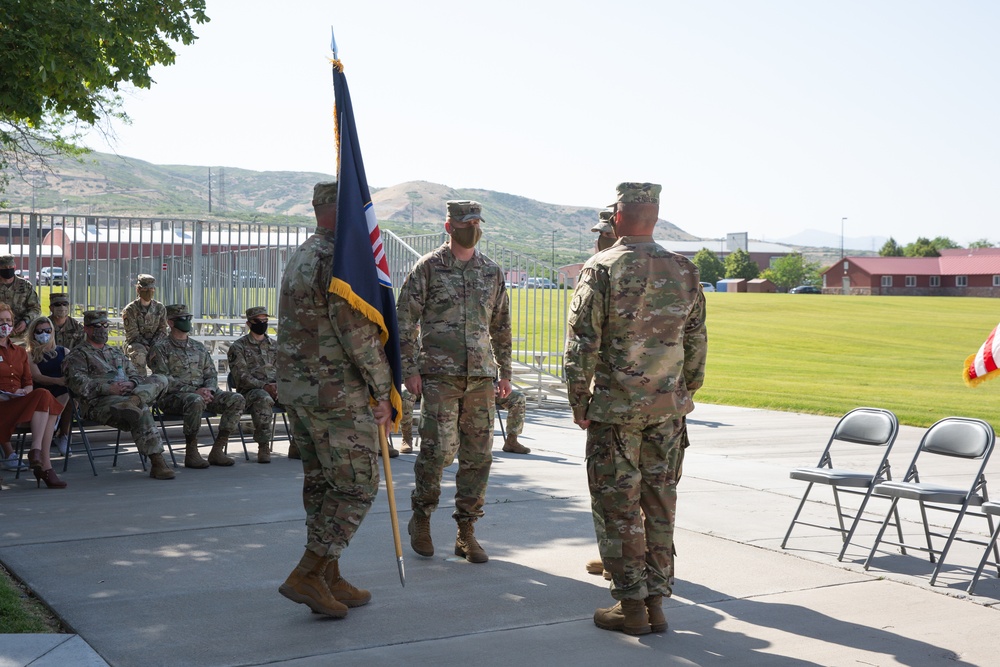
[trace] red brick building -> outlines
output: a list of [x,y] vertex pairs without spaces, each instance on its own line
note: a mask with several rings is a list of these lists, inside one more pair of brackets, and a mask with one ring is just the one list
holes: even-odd
[[1000,248],[943,250],[940,257],[845,257],[822,273],[823,293],[842,294],[934,296],[957,296],[1000,297]]

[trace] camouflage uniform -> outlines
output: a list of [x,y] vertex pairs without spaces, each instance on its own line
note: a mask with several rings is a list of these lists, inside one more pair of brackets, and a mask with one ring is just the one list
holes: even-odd
[[153,299],[148,307],[142,306],[141,301],[139,297],[126,306],[122,314],[126,338],[125,352],[140,372],[144,373],[149,361],[149,357],[154,346],[167,338],[169,330],[166,314],[166,306],[162,303]]
[[[53,326],[55,344],[71,349],[86,341],[86,336],[83,324],[69,316],[70,304],[69,295],[65,293],[50,293],[50,320]],[[65,318],[61,326],[56,320],[57,316]]]
[[274,400],[267,391],[263,389],[264,385],[276,382],[276,371],[274,363],[276,343],[267,335],[259,342],[248,333],[230,345],[227,356],[230,369],[231,388],[243,395],[245,399],[246,411],[250,413],[254,426],[254,439],[261,447],[270,445]]
[[[0,302],[8,304],[12,308],[13,324],[14,328],[23,321],[26,325],[41,315],[41,307],[39,298],[30,282],[22,278],[15,276],[12,283],[8,284],[0,283]],[[11,339],[23,339],[24,333],[16,336],[12,334]]]
[[421,375],[422,385],[420,429],[421,447],[414,470],[416,481],[410,502],[415,515],[428,516],[438,507],[443,469],[451,464],[457,455],[460,463],[456,478],[456,507],[453,517],[459,522],[473,522],[481,516],[492,459],[493,425],[495,418],[494,378],[511,379],[511,320],[503,273],[499,266],[477,250],[468,262],[458,262],[447,243],[418,260],[402,286],[396,303],[404,378]]
[[591,257],[584,266],[571,304],[564,366],[575,419],[590,419],[586,450],[588,477],[601,553],[606,570],[612,573],[612,596],[619,600],[640,600],[650,596],[671,594],[673,535],[677,483],[686,435],[684,416],[693,409],[692,395],[703,383],[707,344],[704,296],[700,289],[697,268],[686,258],[664,250],[651,236],[623,236],[610,248]]
[[415,399],[411,393],[404,387],[401,389],[402,411],[400,422],[400,433],[403,440],[407,442],[412,442],[412,417],[415,404]]
[[143,412],[140,422],[131,432],[138,449],[146,457],[163,452],[163,443],[148,407],[159,399],[167,387],[168,379],[162,375],[140,376],[134,366],[119,348],[108,345],[98,348],[86,341],[69,352],[63,363],[63,373],[69,388],[79,402],[81,413],[84,418],[126,430],[127,425],[120,423],[110,407],[129,401],[129,396],[111,395],[108,389],[115,381],[119,365],[123,369],[127,378],[136,385],[130,394],[140,398],[143,405]]
[[377,327],[339,296],[328,291],[332,275],[335,233],[319,228],[291,256],[285,268],[280,291],[276,359],[279,398],[287,411],[304,469],[303,501],[307,517],[307,550],[318,555],[339,558],[369,510],[377,492],[379,481],[377,464],[378,430],[369,402],[369,395],[377,400],[389,400],[393,380]]
[[[168,337],[151,348],[149,359],[150,368],[156,373],[167,376],[169,380],[167,390],[160,399],[159,406],[164,412],[182,414],[184,419],[183,431],[186,437],[195,436],[200,429],[203,411],[220,416],[219,431],[228,433],[236,429],[245,404],[245,398],[237,393],[219,390],[216,366],[209,352],[202,343],[191,338],[181,341]],[[203,398],[194,391],[200,388],[211,389],[215,398],[207,405]]]
[[516,389],[512,389],[510,393],[506,398],[496,397],[495,401],[497,409],[507,410],[507,417],[505,429],[508,436],[513,435],[518,435],[523,431],[526,406],[526,397],[524,393]]

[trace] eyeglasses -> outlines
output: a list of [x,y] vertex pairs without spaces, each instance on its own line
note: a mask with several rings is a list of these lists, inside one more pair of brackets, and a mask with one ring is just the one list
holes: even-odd
[[86,325],[92,328],[99,329],[106,329],[110,328],[110,323],[106,322],[105,322],[94,324],[90,325]]
[[172,317],[172,321],[189,321],[191,320],[193,316],[189,315],[187,316],[180,316],[173,318]]
[[51,307],[64,307],[69,306],[69,302],[68,301],[66,302],[53,302],[51,303]]
[[35,333],[38,334],[52,333],[52,329],[51,328],[47,329],[36,328]]

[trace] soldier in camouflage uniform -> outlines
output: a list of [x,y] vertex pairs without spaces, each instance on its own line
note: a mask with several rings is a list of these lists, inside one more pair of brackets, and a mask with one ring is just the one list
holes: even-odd
[[276,363],[279,396],[288,413],[301,456],[304,473],[303,500],[306,513],[307,541],[303,556],[278,591],[290,600],[308,605],[313,611],[339,618],[347,615],[348,608],[366,604],[372,598],[369,591],[355,587],[340,575],[339,560],[375,499],[379,482],[377,455],[379,426],[388,426],[391,416],[392,375],[377,326],[352,307],[343,297],[329,291],[332,275],[337,219],[337,183],[316,184],[313,199],[318,229],[292,254],[285,269],[280,290]]
[[660,186],[647,183],[620,183],[614,222],[618,241],[610,248],[591,257],[584,266],[570,308],[564,366],[574,421],[587,432],[586,455],[589,487],[595,510],[602,515],[605,531],[599,545],[604,567],[612,576],[611,594],[619,603],[595,612],[594,621],[600,627],[637,635],[668,628],[661,606],[662,596],[671,594],[673,528],[682,448],[686,443],[685,415],[693,409],[693,394],[703,383],[707,344],[704,296],[699,286],[699,274],[692,262],[659,246],[651,237],[658,217]]
[[274,362],[276,344],[267,334],[269,320],[266,307],[259,306],[246,309],[247,325],[251,331],[230,345],[227,356],[230,370],[231,388],[243,395],[254,425],[254,439],[258,444],[257,463],[269,463],[273,415],[273,408],[277,400],[276,370]]
[[[185,468],[206,469],[209,465],[228,466],[234,465],[234,459],[225,454],[230,435],[236,428],[245,405],[245,398],[237,393],[220,390],[215,362],[203,344],[189,337],[192,317],[185,304],[172,304],[165,309],[170,331],[169,336],[155,345],[149,353],[149,364],[154,373],[168,376],[169,386],[159,402],[159,406],[164,412],[184,415],[183,429],[186,441]],[[221,416],[217,434],[207,461],[199,454],[197,438],[204,410]]]
[[[414,470],[416,480],[411,502],[413,513],[408,528],[413,550],[424,557],[434,555],[429,520],[440,499],[442,471],[458,457],[456,508],[453,515],[459,527],[454,552],[472,562],[483,563],[489,559],[474,535],[474,523],[482,515],[490,468],[496,395],[504,400],[511,392],[511,319],[503,272],[497,264],[474,249],[481,235],[481,204],[471,201],[448,201],[445,228],[450,241],[418,260],[402,286],[396,304],[405,387],[415,396],[421,396],[420,450]],[[500,380],[494,389],[494,377]]]
[[[64,360],[62,369],[67,385],[78,401],[84,418],[109,425],[130,432],[140,453],[150,458],[150,476],[155,479],[172,479],[175,475],[162,458],[163,444],[149,407],[162,395],[168,384],[167,378],[161,375],[142,377],[120,349],[107,345],[109,325],[106,311],[97,310],[84,313],[85,342],[72,350]],[[117,380],[119,369],[127,380]]]
[[82,324],[69,315],[70,309],[70,301],[68,293],[51,293],[50,298],[50,319],[53,325],[55,344],[71,350],[86,341],[86,335]]
[[21,339],[30,322],[41,315],[41,307],[39,298],[30,282],[15,275],[16,265],[13,255],[8,254],[0,256],[0,302],[5,303],[10,306],[13,318],[13,329],[10,339]]
[[122,314],[126,338],[125,352],[142,375],[146,375],[149,354],[154,346],[167,338],[169,330],[165,305],[153,299],[155,291],[155,279],[153,275],[139,274],[136,286],[137,298],[126,306]]
[[614,213],[611,209],[606,209],[599,212],[599,221],[590,230],[599,234],[595,244],[595,252],[599,252],[608,248],[615,243],[617,238],[614,229],[610,223]]

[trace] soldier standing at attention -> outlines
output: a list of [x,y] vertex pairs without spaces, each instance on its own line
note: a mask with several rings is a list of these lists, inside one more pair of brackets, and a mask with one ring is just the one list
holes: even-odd
[[[174,304],[166,307],[166,315],[170,330],[169,336],[155,345],[149,353],[149,362],[153,372],[169,377],[169,384],[159,403],[164,412],[182,414],[184,419],[183,429],[186,439],[185,468],[206,469],[209,465],[228,466],[234,465],[234,459],[225,454],[230,434],[235,430],[245,405],[245,398],[237,393],[219,390],[216,364],[202,342],[189,338],[192,317],[185,304]],[[199,454],[197,439],[204,411],[221,416],[217,434],[207,461]]]
[[125,351],[142,377],[147,373],[148,355],[154,346],[167,338],[169,329],[165,305],[154,300],[155,286],[155,279],[152,275],[139,274],[136,286],[137,298],[126,306],[122,314],[126,338]]
[[450,237],[446,244],[418,260],[400,290],[397,306],[403,374],[408,392],[421,397],[420,450],[414,469],[416,485],[411,498],[412,516],[408,526],[412,549],[421,556],[432,557],[434,550],[430,529],[430,516],[439,503],[442,472],[458,455],[459,467],[456,477],[456,507],[453,516],[459,526],[454,553],[473,563],[487,563],[488,557],[474,535],[474,522],[482,516],[491,462],[496,397],[504,399],[511,393],[511,319],[503,272],[497,264],[475,249],[481,235],[481,205],[473,201],[448,201],[445,228]]
[[141,376],[121,350],[107,344],[109,327],[107,311],[95,310],[84,313],[84,326],[86,341],[72,350],[63,362],[63,373],[68,387],[79,398],[82,417],[130,432],[139,452],[150,459],[150,477],[162,480],[173,479],[175,475],[163,458],[163,443],[149,408],[164,392],[169,380],[162,375]]
[[68,293],[51,293],[50,298],[50,319],[53,325],[55,344],[71,350],[85,341],[86,337],[83,325],[69,315],[70,309],[70,301]]
[[315,611],[338,619],[347,615],[348,609],[369,603],[372,593],[355,587],[340,575],[339,560],[374,501],[380,480],[377,465],[378,428],[389,423],[392,411],[390,404],[392,373],[380,338],[381,330],[340,296],[328,291],[332,279],[337,217],[337,182],[316,184],[313,199],[318,228],[291,256],[284,272],[279,297],[279,323],[276,354],[278,394],[287,411],[304,469],[303,500],[306,513],[307,541],[303,557],[278,590],[284,596]]
[[270,463],[271,426],[273,417],[273,407],[277,401],[275,354],[276,345],[267,333],[269,318],[266,307],[258,306],[246,309],[247,325],[251,331],[231,344],[227,354],[232,389],[243,395],[254,425],[254,439],[258,445],[257,463]]
[[671,595],[672,553],[677,481],[686,437],[684,416],[693,409],[693,394],[703,383],[707,344],[704,296],[700,288],[698,270],[690,260],[661,248],[651,236],[658,218],[660,186],[648,183],[623,183],[618,186],[614,226],[619,240],[611,247],[591,257],[582,269],[570,308],[565,356],[565,373],[575,423],[587,431],[586,458],[592,505],[605,526],[605,536],[598,535],[604,568],[612,575],[611,594],[618,601],[613,607],[595,610],[594,621],[599,627],[635,635],[666,631],[667,623],[661,607],[662,597]]
[[30,282],[15,275],[16,266],[13,254],[0,255],[0,302],[6,303],[10,307],[13,318],[13,328],[10,338],[15,339],[21,338],[32,320],[41,315],[41,307],[39,298]]

